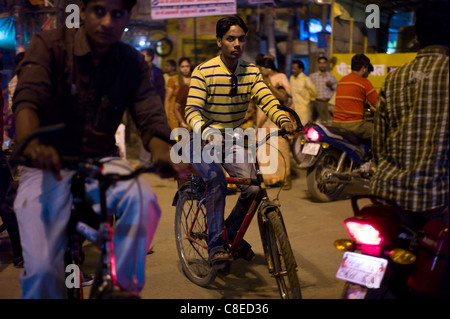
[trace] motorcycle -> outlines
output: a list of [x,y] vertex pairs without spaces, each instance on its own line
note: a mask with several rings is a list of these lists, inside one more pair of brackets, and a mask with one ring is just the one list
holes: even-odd
[[300,142],[296,141],[297,147],[299,143],[302,145],[299,168],[307,169],[307,186],[310,193],[314,200],[321,202],[327,202],[336,200],[343,190],[345,186],[349,184],[358,185],[368,188],[370,178],[372,174],[370,156],[370,141],[364,141],[358,138],[351,132],[341,128],[325,125],[315,122],[311,122],[306,125],[305,134],[300,138]]
[[[351,239],[337,239],[334,244],[338,250],[344,251],[342,262],[336,274],[337,278],[346,281],[342,295],[342,299],[406,299],[449,298],[449,224],[435,220],[430,220],[423,226],[417,226],[413,228],[402,213],[401,209],[393,203],[371,195],[353,196],[351,201],[354,217],[347,218],[344,223]],[[372,202],[360,208],[358,201],[367,199]]]

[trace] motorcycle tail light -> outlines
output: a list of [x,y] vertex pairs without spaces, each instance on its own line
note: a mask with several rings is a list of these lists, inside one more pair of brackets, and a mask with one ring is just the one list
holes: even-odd
[[381,235],[378,229],[372,225],[366,222],[358,220],[353,219],[349,219],[345,221],[345,225],[347,230],[350,235],[357,243],[365,245],[381,245],[384,239]]
[[319,140],[320,139],[320,135],[318,131],[311,127],[311,128],[308,129],[306,133],[306,136],[310,141],[315,142]]

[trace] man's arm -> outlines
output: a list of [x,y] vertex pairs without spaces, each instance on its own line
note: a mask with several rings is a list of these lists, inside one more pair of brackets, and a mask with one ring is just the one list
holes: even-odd
[[[190,87],[187,100],[185,111],[185,118],[187,123],[196,134],[200,133],[201,126],[205,123],[202,118],[201,111],[206,103],[207,89],[206,80],[197,67],[193,72],[191,78]],[[208,128],[203,132],[207,137],[208,133]]]
[[334,91],[336,91],[337,84],[338,82],[334,75],[330,73],[329,72],[330,76],[330,79],[331,85],[328,87]]
[[369,80],[367,80],[366,92],[366,98],[368,102],[369,102],[371,106],[376,107],[377,104],[378,94],[373,86]]
[[280,127],[285,127],[289,133],[293,131],[293,127],[288,116],[286,115],[285,111],[279,110],[278,107],[280,105],[278,101],[264,82],[261,75],[258,71],[251,93],[252,98],[256,106],[260,108],[273,123]]
[[[16,138],[19,144],[25,137],[40,128],[40,120],[39,115],[44,113],[45,108],[48,104],[52,90],[51,71],[52,62],[51,49],[47,46],[45,41],[41,36],[37,35],[33,39],[18,70],[18,81],[12,107],[15,117]],[[35,167],[38,168],[51,171],[56,179],[62,178],[59,173],[60,165],[59,153],[51,146],[40,144],[39,139],[35,139],[28,144],[22,155],[29,157]]]

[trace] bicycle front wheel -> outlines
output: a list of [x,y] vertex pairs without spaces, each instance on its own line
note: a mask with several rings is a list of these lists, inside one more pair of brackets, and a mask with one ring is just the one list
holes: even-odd
[[184,273],[194,283],[205,288],[216,278],[216,271],[210,265],[208,257],[208,239],[207,228],[206,209],[204,203],[199,201],[200,197],[192,188],[186,188],[179,193],[175,216],[175,232],[177,249]]
[[282,218],[281,213],[277,207],[273,207],[258,214],[258,218],[261,236],[266,259],[268,265],[269,271],[276,280],[280,294],[281,299],[301,299],[301,292],[299,280],[297,274],[297,266]]

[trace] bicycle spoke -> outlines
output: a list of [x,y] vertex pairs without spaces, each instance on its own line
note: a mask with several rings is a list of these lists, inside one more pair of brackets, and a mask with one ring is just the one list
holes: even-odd
[[201,286],[207,286],[215,277],[215,273],[211,268],[209,263],[207,245],[208,237],[207,233],[206,216],[205,208],[203,204],[199,208],[197,198],[190,191],[184,191],[181,195],[177,204],[175,228],[178,252],[183,266],[183,270],[191,281]]

